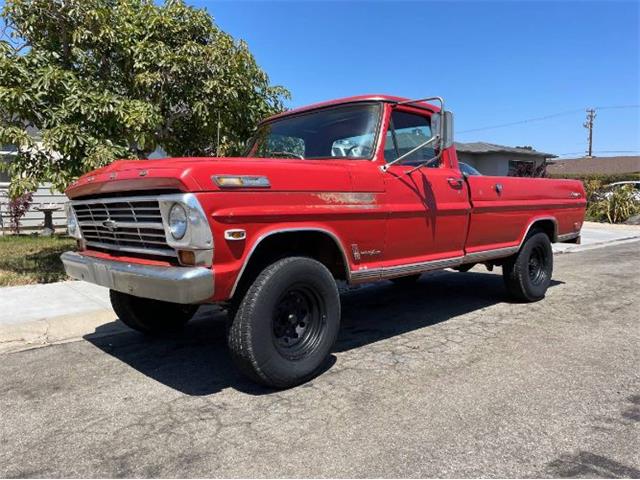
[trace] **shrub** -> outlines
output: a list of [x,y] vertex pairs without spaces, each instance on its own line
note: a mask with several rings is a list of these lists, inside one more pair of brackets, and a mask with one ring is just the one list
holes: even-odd
[[636,214],[640,213],[640,202],[637,201],[635,191],[632,185],[627,185],[613,190],[608,198],[593,201],[588,204],[587,211],[587,218],[597,221],[606,221],[610,223],[620,223],[625,221],[630,217]]
[[11,228],[14,233],[19,234],[20,232],[20,221],[27,212],[32,202],[33,197],[33,193],[24,193],[26,194],[15,196],[10,198],[8,204],[8,210]]

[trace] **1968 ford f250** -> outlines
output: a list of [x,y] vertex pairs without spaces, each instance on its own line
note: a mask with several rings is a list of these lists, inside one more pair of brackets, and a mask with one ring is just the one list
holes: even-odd
[[68,275],[110,288],[113,308],[123,323],[146,334],[168,334],[182,327],[202,303],[220,303],[229,308],[228,347],[238,368],[257,382],[284,389],[316,376],[331,351],[340,325],[340,302],[336,279],[353,284],[388,279],[402,286],[416,280],[422,272],[450,268],[466,271],[476,263],[502,267],[507,292],[518,301],[542,300],[551,281],[553,262],[551,242],[578,241],[585,211],[585,193],[580,181],[462,175],[453,144],[452,117],[439,97],[416,100],[385,96],[362,96],[328,102],[283,113],[261,123],[242,158],[178,158],[148,161],[119,161],[83,176],[68,189],[68,230],[78,243],[78,251],[61,255]]

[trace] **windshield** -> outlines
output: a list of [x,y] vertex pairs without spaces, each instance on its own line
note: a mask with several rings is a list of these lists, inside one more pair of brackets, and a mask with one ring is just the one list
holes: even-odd
[[375,136],[379,124],[380,104],[355,104],[323,109],[304,114],[286,117],[261,125],[250,143],[246,157],[275,158],[280,157],[306,159],[346,158],[371,158],[374,150]]

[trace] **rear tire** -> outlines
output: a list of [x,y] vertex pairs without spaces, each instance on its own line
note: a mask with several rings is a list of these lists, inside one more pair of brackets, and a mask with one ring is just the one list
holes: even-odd
[[550,284],[553,270],[553,254],[549,237],[544,232],[533,231],[526,239],[519,252],[503,263],[503,276],[506,287],[510,295],[517,300],[527,302],[534,302],[543,298]]
[[421,275],[422,274],[417,274],[413,275],[398,277],[390,279],[390,281],[399,286],[403,286],[406,287],[414,284],[420,279]]
[[198,305],[186,305],[139,297],[116,291],[110,289],[110,298],[113,309],[123,323],[133,329],[149,335],[164,335],[177,332],[190,320],[198,309]]
[[340,300],[336,282],[327,268],[318,261],[304,257],[290,257],[279,260],[263,270],[248,289],[231,324],[228,334],[228,344],[233,361],[242,373],[254,381],[270,387],[287,388],[300,384],[316,376],[325,364],[337,337],[340,321]]

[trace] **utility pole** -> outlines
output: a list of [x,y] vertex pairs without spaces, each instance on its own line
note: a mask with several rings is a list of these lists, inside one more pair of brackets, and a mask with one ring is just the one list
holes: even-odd
[[588,145],[587,156],[592,158],[592,152],[593,130],[594,120],[596,116],[596,111],[592,108],[586,110],[587,114],[587,118],[583,126],[588,129]]

